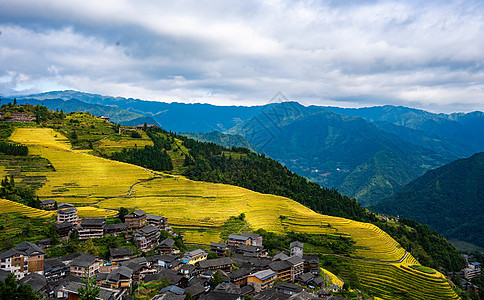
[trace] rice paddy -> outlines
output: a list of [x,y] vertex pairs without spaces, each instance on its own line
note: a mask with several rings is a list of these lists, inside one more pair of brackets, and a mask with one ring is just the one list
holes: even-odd
[[4,199],[0,199],[0,214],[9,213],[13,213],[15,212],[20,213],[28,217],[33,218],[48,218],[56,214],[54,213],[56,212],[47,211],[34,208],[12,201]]
[[[288,198],[258,193],[242,188],[228,185],[193,181],[183,177],[164,177],[153,179],[154,173],[139,167],[119,162],[111,161],[90,155],[83,151],[72,150],[66,140],[57,132],[51,129],[37,128],[17,128],[13,134],[11,140],[29,145],[29,151],[49,160],[55,168],[54,172],[40,172],[48,181],[36,192],[40,197],[56,199],[72,203],[96,204],[96,207],[79,207],[80,217],[99,217],[116,215],[115,208],[142,209],[148,213],[167,217],[170,226],[181,231],[187,243],[207,244],[219,241],[219,227],[231,216],[237,216],[244,212],[247,222],[253,230],[259,228],[278,233],[292,231],[316,234],[338,234],[351,237],[356,243],[357,250],[354,256],[378,262],[351,259],[351,265],[358,275],[362,285],[371,289],[382,299],[394,299],[395,295],[407,296],[412,299],[456,299],[457,295],[453,291],[447,281],[440,273],[430,274],[424,273],[408,266],[420,264],[410,254],[405,258],[405,250],[390,236],[374,225],[336,217],[321,215]],[[27,208],[16,208],[23,211],[29,213]],[[404,257],[402,264],[397,262]],[[39,213],[33,209],[32,214]]]

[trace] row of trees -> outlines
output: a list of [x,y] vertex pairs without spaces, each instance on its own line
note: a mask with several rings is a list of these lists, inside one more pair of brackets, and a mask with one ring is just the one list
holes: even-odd
[[0,198],[2,198],[13,201],[18,202],[31,207],[41,209],[41,203],[39,199],[35,194],[33,190],[27,187],[20,186],[16,186],[13,175],[5,176],[1,182],[0,193]]
[[28,147],[24,145],[20,145],[9,143],[4,141],[0,141],[0,152],[4,153],[8,155],[20,156],[24,156],[28,155]]

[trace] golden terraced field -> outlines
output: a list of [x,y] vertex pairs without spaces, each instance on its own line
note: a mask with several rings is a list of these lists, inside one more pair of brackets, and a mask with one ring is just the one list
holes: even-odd
[[[395,240],[374,225],[345,219],[317,214],[313,211],[288,198],[254,192],[243,188],[227,185],[193,181],[180,176],[176,178],[160,178],[135,185],[131,196],[125,197],[134,184],[153,177],[153,173],[139,167],[92,156],[82,151],[72,151],[62,136],[51,129],[35,128],[17,128],[11,138],[14,141],[27,144],[31,153],[37,154],[48,159],[55,168],[56,172],[46,172],[41,175],[47,176],[47,182],[38,192],[39,196],[59,199],[73,203],[97,203],[98,208],[109,209],[117,209],[122,206],[129,208],[140,208],[149,213],[167,217],[171,226],[183,229],[186,241],[207,244],[211,241],[216,241],[218,227],[230,217],[245,213],[247,221],[254,230],[260,228],[274,232],[295,231],[299,232],[341,234],[351,236],[358,247],[356,257],[387,262],[394,262],[404,257],[405,251]],[[370,287],[386,298],[390,292],[385,289],[407,293],[411,290],[419,290],[421,284],[426,284],[429,299],[453,299],[457,297],[448,284],[440,278],[411,269],[402,267],[411,264],[418,264],[410,254],[403,263],[380,263],[358,260],[353,260],[362,284]],[[398,281],[398,277],[408,281],[404,283]],[[281,214],[287,217],[281,222]]]

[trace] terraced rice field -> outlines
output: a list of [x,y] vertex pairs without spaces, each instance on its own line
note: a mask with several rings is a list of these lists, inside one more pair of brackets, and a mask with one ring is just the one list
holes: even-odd
[[[84,152],[71,150],[60,134],[50,129],[19,128],[15,130],[11,139],[28,145],[31,152],[47,158],[57,171],[44,173],[48,181],[38,192],[39,196],[60,199],[72,199],[81,199],[87,203],[97,203],[100,208],[109,209],[117,209],[122,206],[129,208],[140,208],[151,214],[166,216],[171,226],[181,229],[187,242],[207,244],[211,241],[218,241],[217,229],[230,217],[245,213],[247,221],[253,229],[262,228],[266,230],[280,233],[293,230],[297,232],[339,234],[350,236],[354,239],[358,248],[356,256],[371,260],[395,262],[404,257],[405,252],[394,239],[374,225],[318,214],[294,201],[284,197],[262,194],[238,187],[220,184],[192,181],[183,177],[159,178],[146,182],[139,182],[153,177],[153,173],[136,166],[107,160],[92,156]],[[440,273],[433,275],[423,273],[405,266],[419,263],[409,254],[403,263],[381,263],[358,260],[351,261],[363,285],[375,290],[382,299],[392,299],[395,295],[412,296],[405,299],[456,299],[456,295]],[[107,212],[85,207],[85,216],[101,216]],[[132,187],[132,195],[126,196]]]
[[344,284],[344,282],[335,275],[329,271],[323,268],[320,268],[323,274],[323,278],[332,284],[336,284],[338,287],[342,288]]
[[55,213],[56,212],[52,212],[38,209],[27,206],[24,205],[17,202],[11,201],[4,199],[0,199],[0,214],[7,213],[17,212],[22,214],[28,217],[44,218],[48,218],[54,215]]
[[145,134],[142,134],[142,138],[132,138],[123,136],[123,137],[114,136],[103,139],[97,143],[99,148],[103,149],[107,153],[109,153],[121,150],[123,148],[132,148],[136,147],[140,148],[147,145],[152,147],[153,143],[149,137]]
[[[38,155],[47,159],[51,162],[56,171],[41,174],[47,176],[47,182],[37,191],[37,195],[42,198],[48,197],[56,199],[60,202],[81,203],[95,203],[101,198],[114,197],[127,194],[133,184],[141,180],[149,179],[153,175],[140,167],[92,156],[83,151],[70,150],[70,146],[66,139],[59,133],[51,129],[43,128],[16,128],[10,140],[28,145],[30,153]],[[34,175],[39,175],[39,171],[32,175],[25,171],[25,176]]]
[[109,210],[92,207],[77,207],[78,211],[78,216],[81,218],[103,218],[115,216],[118,212],[114,210]]
[[380,298],[385,299],[420,299],[424,300],[439,299],[460,299],[452,289],[447,279],[441,273],[429,274],[413,269],[406,264],[385,264],[372,262],[358,261],[351,261],[352,268],[357,272],[361,284],[371,289],[377,293]]

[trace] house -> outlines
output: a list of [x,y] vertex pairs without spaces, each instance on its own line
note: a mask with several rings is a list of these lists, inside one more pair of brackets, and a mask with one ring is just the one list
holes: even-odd
[[208,259],[200,261],[197,263],[200,269],[205,270],[222,270],[226,272],[230,272],[232,269],[232,264],[233,264],[232,260],[228,257],[221,257],[223,258],[212,259]]
[[[61,291],[63,298],[70,300],[76,300],[80,299],[79,293],[78,291],[80,287],[85,287],[85,283],[71,282],[66,286]],[[100,287],[100,292],[96,299],[103,300],[116,300],[121,299],[123,293],[125,292],[123,291],[116,290]]]
[[168,254],[172,252],[175,241],[169,238],[167,238],[160,242],[160,244],[155,248],[158,250],[162,253],[164,254]]
[[35,244],[28,242],[23,242],[15,247],[4,252],[0,253],[0,269],[13,273],[16,279],[21,279],[27,275],[31,273],[36,273],[43,276],[44,266],[44,257],[45,253]]
[[154,267],[158,269],[162,268],[166,268],[171,269],[173,263],[176,259],[176,257],[172,255],[166,254],[162,255],[157,255],[151,256],[147,258],[150,267]]
[[263,247],[263,240],[262,236],[254,233],[250,233],[244,232],[240,235],[248,237],[251,239],[251,244],[252,246],[256,246]]
[[73,228],[73,224],[69,222],[66,221],[61,223],[56,224],[56,229],[60,239],[69,239],[70,233],[72,232]]
[[45,200],[41,201],[41,209],[48,210],[53,210],[55,209],[56,201],[53,199],[48,199],[50,200]]
[[250,275],[247,278],[247,284],[253,286],[256,293],[271,287],[276,279],[278,278],[278,273],[270,269],[268,270],[263,270]]
[[221,256],[225,256],[225,255],[229,249],[229,247],[225,244],[221,243],[217,243],[211,242],[211,251],[215,252],[219,257]]
[[109,123],[110,122],[110,118],[108,117],[102,116],[98,116],[98,118],[104,121]]
[[269,264],[269,268],[275,272],[277,272],[277,278],[282,280],[285,281],[291,280],[291,269],[292,265],[289,262],[285,261],[275,261]]
[[278,283],[275,287],[275,290],[291,296],[302,292],[306,290],[302,287],[294,284],[284,282],[280,282],[282,283]]
[[202,260],[203,260],[207,259],[208,255],[206,252],[200,249],[194,249],[196,250],[186,252],[182,260],[183,261],[189,264],[194,264]]
[[48,239],[43,239],[36,242],[35,244],[40,248],[43,250],[50,248],[52,241],[50,238],[46,238]]
[[464,277],[467,279],[472,279],[477,277],[480,276],[481,272],[481,264],[478,262],[470,262],[466,268],[464,270]]
[[201,273],[202,270],[197,268],[195,265],[187,264],[185,264],[178,269],[178,273],[188,278],[190,278]]
[[206,287],[200,283],[197,282],[197,283],[190,285],[184,289],[187,294],[190,293],[192,298],[193,299],[197,299],[208,290],[208,287]]
[[169,292],[178,295],[183,295],[185,294],[185,290],[181,288],[174,285],[172,285],[161,289],[159,292],[159,294],[164,294],[162,293]]
[[143,282],[147,283],[153,281],[160,281],[164,279],[168,280],[172,285],[182,285],[183,282],[187,282],[183,275],[178,274],[178,272],[168,269],[161,269],[160,272],[152,274],[148,274],[143,278]]
[[234,252],[237,253],[241,254],[248,257],[253,257],[257,258],[266,254],[263,247],[261,246],[245,245],[241,245],[236,247],[234,246],[232,247]]
[[156,268],[151,268],[149,265],[148,260],[144,257],[138,257],[138,258],[127,260],[129,261],[124,261],[120,263],[123,266],[125,266],[133,270],[133,281],[138,281],[142,280],[146,276],[150,274],[153,274],[157,272]]
[[139,209],[129,214],[125,215],[125,223],[129,230],[138,230],[145,227],[147,224],[147,218],[146,213],[142,210]]
[[106,224],[106,220],[105,219],[97,218],[86,218],[82,220],[80,228],[78,230],[79,235],[79,239],[82,240],[94,238],[102,238],[104,234],[104,228]]
[[159,228],[152,225],[148,225],[135,232],[134,235],[135,243],[137,248],[142,250],[146,250],[150,249],[154,247],[158,241],[160,236],[160,230]]
[[228,238],[227,242],[229,246],[234,246],[251,245],[251,238],[247,236],[240,235],[234,234],[230,234],[228,237]]
[[80,253],[82,254],[76,258],[69,264],[70,268],[70,274],[80,277],[84,278],[86,277],[90,277],[98,273],[99,273],[100,266],[103,260],[93,255],[88,254],[84,253]]
[[304,271],[305,273],[309,272],[316,276],[319,275],[319,257],[315,256],[304,256],[302,257],[304,260]]
[[45,295],[48,289],[47,280],[45,276],[35,273],[30,273],[30,274],[21,279],[20,282],[30,285],[32,288],[36,293],[36,294],[41,296]]
[[229,277],[231,281],[232,282],[240,286],[243,285],[245,285],[247,282],[247,277],[251,274],[252,270],[253,269],[241,268],[239,269],[234,271],[228,274]]
[[76,207],[72,204],[63,202],[64,203],[60,203],[58,206],[58,209],[63,209],[72,208]]
[[291,264],[291,275],[290,280],[293,281],[299,276],[303,274],[304,272],[304,260],[300,257],[296,256],[292,256],[285,260],[285,261]]
[[68,265],[63,263],[59,258],[50,258],[44,260],[44,275],[49,281],[53,281],[55,282],[61,280],[69,275],[69,269],[70,269]]
[[132,251],[130,247],[125,247],[123,248],[111,248],[110,251],[110,262],[117,262],[129,260],[132,254]]
[[148,224],[159,227],[161,229],[165,229],[167,225],[167,218],[159,216],[148,214],[146,218]]
[[74,225],[74,226],[79,225],[78,210],[74,207],[70,207],[66,208],[58,208],[57,213],[57,223],[60,224],[66,222],[68,222]]
[[125,223],[119,223],[115,224],[106,224],[104,227],[104,235],[111,235],[118,236],[125,233],[128,229],[128,228]]
[[114,270],[107,275],[106,282],[109,287],[115,289],[126,288],[131,286],[132,282],[133,270],[129,268],[124,266],[120,266],[120,267]]
[[294,282],[304,286],[308,286],[311,285],[314,278],[313,274],[309,273],[305,273],[301,274],[295,278]]
[[304,245],[302,242],[298,241],[293,241],[295,242],[290,243],[290,252],[291,256],[296,256],[303,257],[303,249]]

